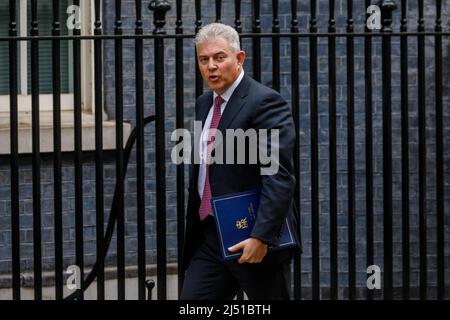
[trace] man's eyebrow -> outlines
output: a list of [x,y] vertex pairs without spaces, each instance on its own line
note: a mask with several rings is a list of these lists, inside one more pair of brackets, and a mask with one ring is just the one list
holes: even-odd
[[[224,51],[221,51],[211,54],[211,56],[215,56],[220,54],[224,54],[226,55],[228,54]],[[208,55],[206,54],[201,54],[198,56],[199,58],[204,57],[208,57]]]

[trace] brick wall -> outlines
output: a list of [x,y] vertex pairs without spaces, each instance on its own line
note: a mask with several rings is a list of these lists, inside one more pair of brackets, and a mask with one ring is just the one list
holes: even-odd
[[[345,299],[348,277],[347,250],[347,124],[346,101],[346,38],[338,38],[336,47],[337,57],[337,124],[338,212],[339,296]],[[328,140],[328,47],[326,38],[320,38],[318,43],[320,210],[320,280],[324,299],[328,296],[330,262],[329,255],[329,184]],[[300,38],[300,118],[301,218],[304,253],[302,257],[302,283],[306,297],[310,297],[311,274],[310,132],[309,95],[310,86],[308,38]],[[365,178],[364,47],[362,38],[355,38],[355,83],[356,251],[358,297],[363,297],[366,279],[365,234]],[[434,39],[428,36],[426,40],[427,142],[427,188],[428,278],[431,298],[436,296],[436,209],[434,76]],[[382,94],[382,61],[381,38],[375,37],[373,41],[373,98],[374,210],[375,264],[383,267]],[[417,42],[412,36],[409,41],[410,196],[411,286],[416,288],[419,282],[418,197]],[[400,287],[402,283],[401,220],[400,85],[400,47],[398,37],[392,39],[392,99],[393,195],[394,287]],[[167,227],[168,261],[176,261],[176,166],[170,163],[170,150],[174,143],[170,141],[170,134],[175,127],[175,52],[173,40],[165,40],[166,135]],[[156,262],[155,185],[154,147],[155,133],[153,123],[145,128],[146,244],[148,264]],[[20,169],[21,253],[23,270],[32,270],[32,201],[31,156],[21,157]],[[450,45],[448,37],[444,42],[444,163],[445,178],[446,285],[450,285],[450,243],[448,238],[450,223],[450,155],[449,151],[450,121],[449,100],[450,60]],[[53,266],[53,222],[52,155],[43,155],[41,172],[44,269],[51,270]],[[0,273],[11,272],[10,207],[10,183],[8,158],[0,157]],[[95,260],[95,169],[93,153],[85,153],[84,158],[84,207],[86,264],[91,265]],[[67,153],[64,157],[63,177],[64,239],[64,266],[75,264],[74,217],[73,156]],[[127,171],[125,200],[127,264],[137,264],[136,217],[136,169],[134,151]],[[124,39],[124,118],[135,124],[135,74],[134,41]],[[192,128],[195,87],[194,47],[190,38],[184,41],[184,76],[185,124],[187,128]],[[114,40],[106,40],[104,44],[104,90],[105,108],[110,118],[114,118],[115,111],[114,62]],[[144,40],[144,115],[154,114],[154,75],[153,40]],[[281,93],[287,100],[291,101],[290,40],[281,39]],[[105,219],[109,215],[115,179],[115,160],[113,151],[105,154]],[[262,82],[270,85],[272,77],[271,63],[272,59],[271,40],[265,39],[262,46]],[[132,33],[134,29],[134,1],[123,1],[123,33]],[[195,25],[194,1],[183,6],[183,28],[186,33],[192,33]],[[365,15],[364,1],[354,1],[354,26],[356,32],[363,31]],[[282,0],[280,4],[280,26],[282,32],[290,32],[290,1]],[[345,32],[347,1],[336,0],[336,25],[339,32]],[[104,4],[104,31],[112,35],[114,27],[114,6],[107,0]],[[309,20],[309,2],[300,1],[298,9],[299,28],[303,33],[307,32]],[[270,32],[272,20],[271,1],[262,1],[261,18],[263,31]],[[252,31],[251,1],[245,0],[241,5],[243,31]],[[327,32],[328,1],[319,0],[318,19],[319,32]],[[203,24],[213,22],[215,18],[214,2],[202,3]],[[231,1],[224,1],[222,22],[234,25],[234,8]],[[426,30],[431,31],[434,27],[434,1],[426,0]],[[417,5],[414,1],[409,4],[409,30],[417,30]],[[243,46],[248,56],[244,68],[248,74],[252,74],[251,39],[243,39]],[[147,8],[149,1],[144,1],[144,33],[153,31],[152,14]],[[167,33],[174,33],[176,14],[174,1],[169,1],[173,7],[168,13]],[[445,1],[443,11],[444,28],[450,25],[450,5]],[[114,265],[116,251],[113,238],[107,260]],[[394,13],[394,30],[399,30],[399,7]]]

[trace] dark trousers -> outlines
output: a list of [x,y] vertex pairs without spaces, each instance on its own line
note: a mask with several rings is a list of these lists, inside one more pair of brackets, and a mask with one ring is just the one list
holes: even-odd
[[289,282],[290,254],[286,250],[269,253],[261,263],[253,264],[238,264],[237,260],[223,261],[219,250],[217,233],[214,222],[213,217],[207,217],[202,224],[202,239],[188,266],[181,294],[180,299],[185,300],[210,300],[233,299],[241,287],[250,299],[290,299],[289,290]]

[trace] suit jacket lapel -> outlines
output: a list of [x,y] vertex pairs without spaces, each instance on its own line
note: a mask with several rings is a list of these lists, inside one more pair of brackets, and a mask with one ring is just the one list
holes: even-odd
[[231,96],[229,101],[227,103],[224,111],[219,122],[218,129],[223,132],[237,115],[241,109],[245,104],[246,100],[244,98],[248,95],[248,91],[250,83],[249,77],[245,75]]
[[[245,74],[243,78],[233,93],[229,100],[221,117],[218,128],[222,131],[226,129],[227,127],[236,116],[244,105],[246,101],[244,99],[248,94],[249,87],[251,82],[250,78]],[[199,107],[196,120],[198,121],[202,121],[202,130],[204,125],[210,109],[213,103],[213,94],[211,90],[205,100],[205,103]]]
[[[231,96],[226,106],[219,122],[218,128],[225,136],[225,131],[234,118],[235,118],[246,102],[245,98],[248,94],[249,88],[251,81],[245,74],[243,78]],[[205,98],[205,102],[200,106],[198,111],[196,121],[202,121],[202,131],[209,112],[210,108],[213,103],[213,95],[212,91],[210,91],[207,98]],[[219,147],[223,141],[215,146]],[[196,174],[199,166],[196,166]]]
[[207,93],[209,95],[208,96],[205,100],[206,102],[202,104],[204,105],[199,106],[199,109],[197,114],[196,121],[202,121],[202,130],[205,123],[208,113],[213,102],[213,92],[211,91]]

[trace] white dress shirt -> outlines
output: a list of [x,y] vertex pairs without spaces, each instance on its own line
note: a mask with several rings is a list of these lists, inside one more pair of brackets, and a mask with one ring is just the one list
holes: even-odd
[[[210,107],[209,112],[204,124],[201,135],[200,140],[199,148],[200,164],[198,180],[198,191],[201,199],[202,198],[206,176],[206,160],[207,152],[202,151],[207,149],[208,131],[207,129],[209,129],[212,121],[213,111],[213,107],[215,99],[218,95],[216,92],[213,92],[213,103]],[[234,91],[241,81],[244,75],[244,70],[242,69],[241,73],[235,81],[221,96],[224,101],[221,106],[221,115],[222,115],[226,106]]]

